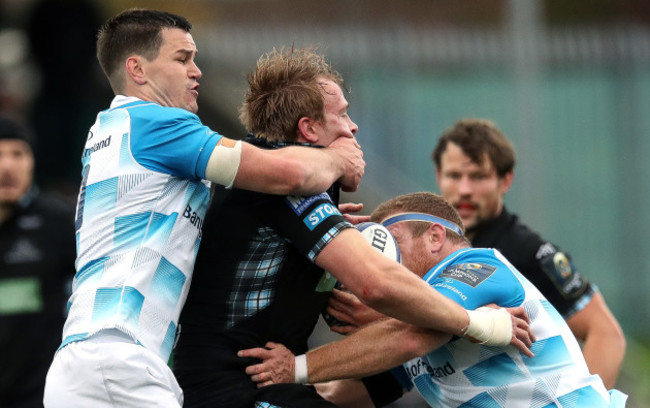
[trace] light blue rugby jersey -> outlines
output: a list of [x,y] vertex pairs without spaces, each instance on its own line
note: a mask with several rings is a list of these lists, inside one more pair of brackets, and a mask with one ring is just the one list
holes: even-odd
[[131,97],[117,96],[109,109],[100,113],[91,129],[82,155],[83,177],[78,200],[76,224],[77,256],[73,292],[68,305],[69,313],[64,329],[62,347],[74,341],[82,340],[103,329],[119,329],[167,361],[172,348],[179,315],[186,298],[199,245],[202,224],[209,200],[210,182],[203,180],[208,160],[221,136],[202,124],[197,116],[183,109],[165,107]]
[[523,306],[531,319],[531,327],[537,339],[532,348],[535,357],[529,359],[513,347],[500,348],[475,344],[464,338],[453,341],[422,357],[414,359],[393,371],[404,387],[410,390],[414,385],[432,407],[588,407],[592,408],[624,406],[626,396],[615,390],[610,395],[599,377],[590,374],[577,341],[561,316],[534,286],[521,275],[497,250],[467,248],[453,253],[426,274],[423,279],[438,291],[470,310],[491,303],[504,307]]

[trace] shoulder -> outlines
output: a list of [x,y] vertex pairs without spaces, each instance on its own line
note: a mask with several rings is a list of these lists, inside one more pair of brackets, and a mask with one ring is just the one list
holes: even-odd
[[457,251],[432,270],[423,278],[426,280],[428,276],[435,274],[435,270],[441,268],[439,277],[444,278],[452,277],[458,280],[461,276],[465,280],[469,280],[473,286],[493,276],[497,270],[509,271],[509,267],[500,253],[496,250],[492,248],[466,248]]
[[139,121],[148,122],[156,122],[166,124],[171,124],[188,121],[193,124],[201,124],[199,117],[195,114],[189,111],[180,108],[160,106],[160,105],[153,103],[140,103],[142,104],[130,105],[122,107],[127,110],[131,118]]
[[[539,251],[547,251],[555,247],[551,244],[542,238],[541,235],[522,222],[516,214],[508,213],[499,220],[498,226],[494,226],[494,230],[499,230],[493,233],[494,238],[490,246],[499,250],[512,263],[516,265],[526,261],[530,261],[538,256]],[[481,247],[486,246],[479,242],[474,245]]]
[[530,228],[528,225],[522,222],[518,215],[509,212],[507,219],[507,233],[503,235],[511,242],[511,245],[530,243],[542,242],[543,241],[539,233]]

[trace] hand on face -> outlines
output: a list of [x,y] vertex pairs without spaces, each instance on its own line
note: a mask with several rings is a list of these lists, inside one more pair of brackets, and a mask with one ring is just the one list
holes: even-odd
[[354,138],[337,138],[329,146],[330,149],[335,149],[337,153],[343,160],[346,169],[344,173],[345,175],[338,181],[341,183],[343,191],[350,192],[356,191],[365,171],[365,162],[363,159],[363,153],[360,148],[360,147]]

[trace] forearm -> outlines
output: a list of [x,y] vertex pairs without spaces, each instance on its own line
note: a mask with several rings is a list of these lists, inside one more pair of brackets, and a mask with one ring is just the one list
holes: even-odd
[[411,359],[427,353],[448,341],[452,336],[431,330],[421,329],[393,319],[370,324],[358,331],[340,340],[307,352],[308,382],[314,383],[347,378],[358,378],[378,373],[400,365]]
[[321,149],[293,146],[275,150],[265,150],[243,143],[241,161],[233,185],[238,188],[272,194],[289,195],[310,195],[325,191],[339,178],[343,175],[344,167],[340,158],[329,149]]
[[384,278],[387,282],[390,275],[390,282],[384,286],[381,295],[367,298],[367,304],[375,310],[395,318],[420,327],[425,327],[456,335],[462,336],[469,323],[467,311],[454,301],[444,296],[430,286],[419,277],[402,267],[400,271],[388,271]]
[[[587,364],[591,373],[600,375],[608,389],[614,387],[626,351],[626,343],[624,335],[620,326],[606,304],[601,294],[597,292],[586,306],[568,319],[567,322],[574,334],[582,343],[582,350]],[[602,352],[607,349],[607,353]]]
[[309,148],[296,146],[280,149],[285,159],[293,163],[299,170],[300,175],[299,183],[293,186],[289,194],[300,195],[311,195],[325,191],[340,178],[344,175],[345,169],[343,160],[330,149],[326,148]]
[[[605,335],[589,335],[582,345],[582,350],[587,364],[591,373],[599,375],[608,389],[614,388],[625,353],[625,341],[618,336],[602,333]],[[602,350],[606,350],[605,354]]]
[[426,327],[457,335],[463,335],[463,330],[468,326],[469,318],[466,311],[452,300],[443,296],[420,278],[402,266],[382,256],[366,242],[362,235],[353,229],[343,231],[320,253],[316,260],[317,264],[330,272],[364,303],[384,314],[420,327]]

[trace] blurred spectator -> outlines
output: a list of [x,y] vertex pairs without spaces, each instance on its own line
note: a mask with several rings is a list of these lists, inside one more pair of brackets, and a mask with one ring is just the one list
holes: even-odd
[[61,341],[61,334],[70,282],[74,274],[75,244],[73,206],[61,198],[50,195],[41,195],[33,184],[34,158],[32,140],[26,129],[4,116],[0,116],[0,408],[21,408],[42,407],[43,392],[46,374],[54,353]]

